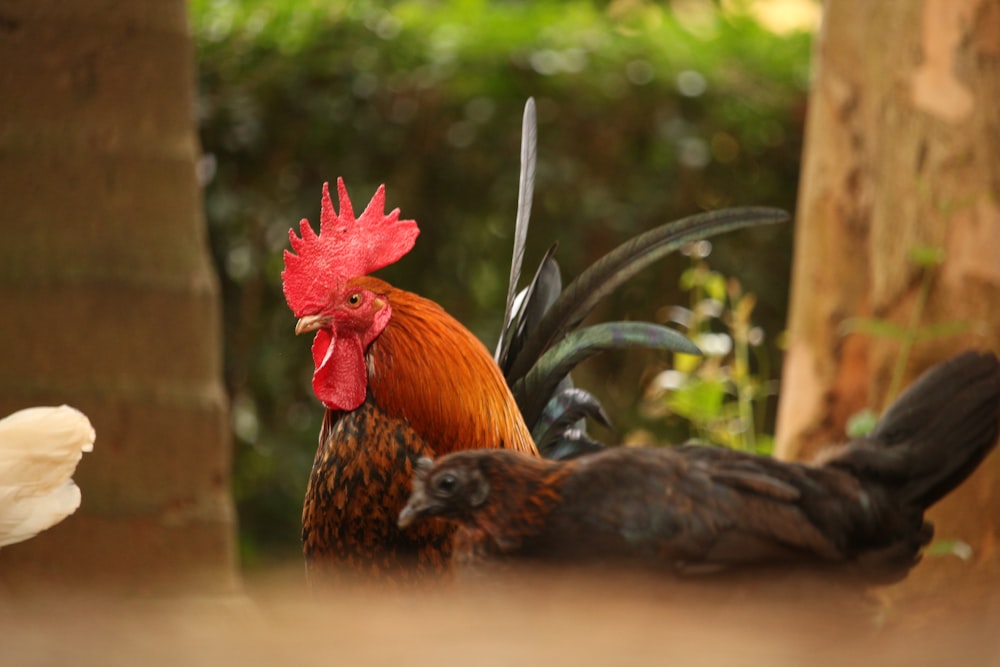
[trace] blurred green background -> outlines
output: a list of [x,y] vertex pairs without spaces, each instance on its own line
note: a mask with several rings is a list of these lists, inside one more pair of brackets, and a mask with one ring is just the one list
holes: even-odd
[[[518,179],[521,114],[527,96],[537,100],[539,132],[538,171],[526,270],[530,275],[545,249],[556,240],[565,281],[619,242],[656,224],[695,212],[732,205],[763,204],[794,210],[808,81],[810,44],[819,6],[810,0],[775,2],[641,2],[431,0],[395,2],[308,0],[191,0],[190,9],[199,67],[199,117],[208,226],[224,296],[226,382],[232,398],[236,447],[234,479],[244,565],[253,566],[298,554],[301,502],[323,411],[311,392],[310,340],[293,336],[294,319],[284,302],[279,277],[288,229],[305,216],[317,226],[322,183],[343,175],[357,211],[363,208],[379,184],[387,185],[387,207],[419,222],[422,232],[412,253],[379,274],[388,281],[437,301],[493,348],[501,321],[509,266]],[[709,261],[713,269],[740,281],[743,291],[756,294],[755,322],[765,334],[758,354],[770,362],[757,370],[771,380],[780,374],[778,342],[785,318],[793,230],[788,226],[739,232],[716,240]],[[617,430],[594,434],[605,441],[623,441],[637,433],[663,440],[686,437],[682,428],[661,414],[641,409],[647,384],[671,362],[664,354],[616,352],[587,363],[574,378],[603,399]],[[596,316],[667,321],[670,305],[690,301],[677,282],[693,260],[678,255],[640,274]]]

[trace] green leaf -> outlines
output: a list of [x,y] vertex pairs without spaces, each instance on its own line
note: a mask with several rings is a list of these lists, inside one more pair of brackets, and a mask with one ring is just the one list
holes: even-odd
[[688,374],[694,373],[697,368],[704,360],[702,356],[687,354],[678,352],[674,354],[673,363],[675,370]]
[[966,320],[959,320],[957,321],[950,321],[926,325],[918,329],[915,336],[916,340],[924,341],[964,334],[977,329],[977,322]]
[[774,450],[775,441],[774,436],[769,434],[760,433],[756,435],[755,442],[756,446],[755,453],[770,456]]
[[704,426],[722,416],[726,391],[726,383],[719,381],[709,381],[693,378],[679,389],[669,394],[666,401],[671,411],[700,425]]
[[679,281],[679,285],[683,291],[691,291],[697,284],[700,271],[698,267],[691,267],[684,270],[681,274]]
[[969,561],[974,554],[973,548],[967,543],[958,539],[940,539],[931,543],[924,551],[928,555],[938,557],[943,556],[952,555],[964,561]]
[[938,266],[944,262],[946,254],[943,248],[937,246],[923,245],[919,245],[912,248],[909,253],[911,262],[922,268],[932,268]]
[[850,416],[848,420],[846,426],[847,435],[852,438],[857,438],[865,436],[873,430],[878,420],[878,415],[870,409],[866,408]]
[[724,303],[726,299],[726,278],[716,271],[710,271],[704,285],[706,292],[709,296],[717,301]]

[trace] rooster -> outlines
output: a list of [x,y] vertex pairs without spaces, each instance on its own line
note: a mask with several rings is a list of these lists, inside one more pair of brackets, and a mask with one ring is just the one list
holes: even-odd
[[696,353],[698,349],[675,330],[642,322],[605,323],[579,329],[579,325],[599,300],[639,270],[690,241],[735,228],[787,219],[785,212],[766,208],[731,209],[698,215],[648,231],[609,253],[563,290],[551,248],[521,299],[514,299],[524,247],[534,161],[533,104],[528,102],[522,151],[522,177],[511,280],[500,343],[495,358],[474,335],[434,302],[368,275],[398,260],[412,248],[419,233],[415,221],[400,219],[398,208],[385,215],[385,188],[381,185],[362,214],[356,217],[342,178],[337,182],[340,213],[336,213],[324,184],[319,235],[305,219],[289,233],[292,251],[285,250],[282,278],[285,299],[297,319],[296,334],[314,332],[312,389],[326,409],[303,507],[302,543],[310,581],[321,580],[322,574],[349,572],[402,582],[448,570],[453,526],[435,519],[414,527],[400,528],[396,519],[409,494],[415,462],[423,457],[439,457],[467,447],[505,449],[531,456],[570,456],[597,447],[578,424],[586,416],[607,420],[593,395],[572,386],[566,375],[579,361],[602,350],[640,345]]
[[994,354],[967,352],[930,370],[896,400],[869,435],[837,449],[819,465],[789,463],[725,448],[694,445],[671,448],[616,447],[568,461],[548,461],[511,452],[472,450],[418,463],[412,494],[398,521],[405,528],[432,517],[444,517],[461,527],[455,537],[455,561],[473,570],[520,562],[599,564],[611,562],[679,574],[756,566],[796,566],[843,574],[867,584],[898,581],[919,561],[921,548],[930,541],[934,529],[924,518],[925,510],[963,481],[995,446],[1000,428],[1000,363]]
[[16,412],[0,421],[0,547],[26,540],[58,523],[74,512],[81,504],[81,491],[71,478],[84,452],[92,452],[95,432],[88,418],[77,409],[63,405],[58,407],[33,407]]

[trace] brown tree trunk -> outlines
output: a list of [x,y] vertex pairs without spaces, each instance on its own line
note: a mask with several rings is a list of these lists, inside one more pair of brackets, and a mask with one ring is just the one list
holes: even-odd
[[194,63],[184,0],[131,0],[127,2],[65,2],[61,0],[8,0],[0,6],[0,220],[3,232],[0,254],[0,416],[29,405],[69,403],[89,414],[97,433],[95,451],[84,458],[76,475],[84,500],[78,513],[35,539],[0,551],[0,579],[13,586],[36,575],[83,582],[114,578],[144,589],[196,577],[219,590],[234,585],[234,513],[228,489],[230,450],[226,400],[221,382],[219,294],[208,253],[195,165],[199,153],[194,126]]
[[[778,454],[786,458],[807,458],[821,445],[842,440],[847,417],[867,406],[879,411],[885,404],[894,366],[903,349],[898,338],[843,331],[847,319],[864,315],[908,328],[924,288],[921,269],[909,259],[915,246],[942,248],[945,260],[931,275],[920,326],[968,321],[966,332],[915,343],[906,363],[906,383],[928,366],[968,347],[1000,350],[1000,5],[996,0],[927,0],[900,2],[858,2],[830,0],[825,5],[824,24],[815,49],[816,75],[810,101],[794,263],[788,351],[779,412]],[[993,454],[969,482],[931,512],[941,538],[959,537],[972,545],[979,561],[999,562],[995,545],[1000,521],[1000,456]]]

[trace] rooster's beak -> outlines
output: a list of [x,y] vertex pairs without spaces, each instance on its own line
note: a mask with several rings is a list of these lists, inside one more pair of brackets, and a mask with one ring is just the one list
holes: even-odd
[[325,315],[311,315],[300,318],[297,322],[295,328],[295,334],[298,335],[323,328],[329,327],[332,322],[332,317]]

